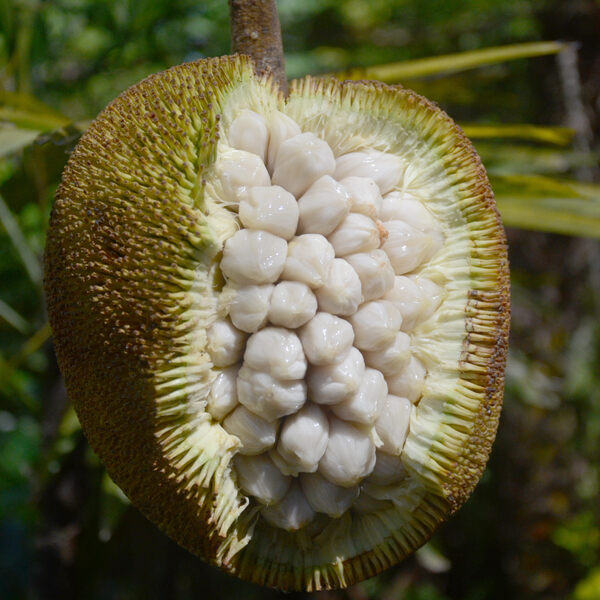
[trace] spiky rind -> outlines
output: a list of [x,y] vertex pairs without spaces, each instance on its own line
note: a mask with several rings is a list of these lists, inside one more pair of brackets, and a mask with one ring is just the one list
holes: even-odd
[[[69,162],[54,207],[46,252],[46,292],[59,363],[84,430],[112,477],[144,514],[184,547],[226,570],[254,582],[290,590],[340,588],[379,573],[417,548],[469,495],[486,463],[499,415],[508,322],[508,277],[504,236],[485,174],[468,140],[442,111],[410,91],[375,83],[304,80],[294,83],[286,104],[268,81],[256,81],[249,60],[236,57],[193,62],[149,78],[117,98],[87,131]],[[230,122],[239,107],[267,111],[277,107],[326,139],[338,155],[365,146],[398,153],[420,167],[410,175],[416,184],[429,186],[431,210],[444,225],[448,244],[424,274],[446,281],[447,297],[435,319],[415,333],[417,354],[439,377],[430,377],[405,447],[404,459],[411,476],[399,485],[387,510],[365,516],[350,511],[337,521],[324,516],[296,534],[270,527],[238,489],[229,463],[238,443],[204,412],[204,399],[213,374],[205,350],[205,328],[216,315],[215,275],[223,232],[211,226],[220,207],[213,197],[219,191],[211,172],[223,123]]]

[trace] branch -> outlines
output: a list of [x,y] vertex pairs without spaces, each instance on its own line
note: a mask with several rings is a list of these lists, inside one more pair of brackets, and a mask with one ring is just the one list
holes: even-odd
[[284,95],[288,94],[288,86],[285,74],[285,65],[280,26],[275,0],[229,0],[232,43],[232,52],[248,55],[253,59],[257,74],[262,75],[270,72]]

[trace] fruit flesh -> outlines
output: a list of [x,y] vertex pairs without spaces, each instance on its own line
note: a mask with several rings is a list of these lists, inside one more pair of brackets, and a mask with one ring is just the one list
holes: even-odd
[[[497,423],[508,318],[506,261],[503,236],[483,172],[467,141],[444,115],[411,93],[373,84],[341,84],[305,80],[294,85],[287,104],[239,58],[181,67],[145,82],[113,104],[87,136],[71,162],[57,202],[47,256],[49,310],[68,387],[88,436],[114,478],[144,512],[187,548],[230,571],[263,584],[290,589],[341,587],[380,571],[417,547],[468,496],[484,465]],[[406,226],[395,226],[396,239],[388,240],[393,268],[402,269],[416,260],[402,251],[403,239],[417,239],[419,257],[430,262],[416,271],[395,276],[394,287],[386,293],[391,321],[411,333],[411,358],[405,371],[394,378],[394,390],[418,401],[402,451],[399,485],[364,484],[357,502],[338,519],[305,507],[297,481],[288,490],[289,515],[274,507],[284,484],[256,492],[266,498],[271,490],[273,510],[261,517],[261,503],[241,488],[233,458],[240,455],[241,441],[219,425],[225,420],[206,411],[210,388],[222,369],[237,365],[247,350],[247,332],[236,333],[227,316],[230,283],[223,288],[220,270],[237,285],[276,285],[286,266],[288,238],[263,236],[272,245],[247,269],[220,259],[220,253],[239,228],[237,205],[248,181],[268,187],[270,173],[301,197],[326,173],[302,164],[312,182],[286,184],[290,175],[277,166],[277,153],[268,148],[256,160],[226,145],[227,130],[244,111],[273,116],[276,143],[310,132],[311,151],[325,153],[321,163],[331,169],[330,157],[318,139],[326,143],[335,159],[359,152],[358,167],[350,172],[345,158],[331,174],[337,181],[359,175],[385,153],[374,179],[383,195],[401,193],[413,199],[418,189],[434,222],[442,224],[442,238],[415,226],[423,221],[421,212],[405,222],[383,198],[382,207]],[[337,237],[330,267],[350,251],[368,253],[380,248],[384,231],[348,214],[340,222],[346,229]],[[282,360],[255,352],[250,365],[294,383],[304,368],[296,340],[283,335],[291,350]],[[317,259],[290,269],[318,298],[323,275]],[[363,439],[364,454],[341,472],[346,484],[368,470],[377,442]],[[212,361],[209,347],[226,345],[233,351]],[[397,296],[406,279],[413,286],[412,296]],[[274,452],[270,462],[289,461],[290,453]],[[324,471],[338,479],[340,464],[334,462]],[[337,441],[343,417],[331,416]],[[401,191],[389,175],[402,169]],[[398,304],[413,309],[407,320]],[[265,270],[272,282],[256,282]],[[365,342],[374,348],[385,343],[380,339]],[[425,295],[430,301],[427,307],[417,301]],[[314,455],[300,465],[315,465]],[[350,301],[341,310],[356,310]],[[356,231],[361,244],[352,246]]]

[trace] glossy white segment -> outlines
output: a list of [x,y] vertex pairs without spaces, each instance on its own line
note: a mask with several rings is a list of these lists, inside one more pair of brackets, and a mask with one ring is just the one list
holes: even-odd
[[317,300],[314,293],[305,283],[293,281],[282,281],[275,286],[270,302],[268,317],[272,324],[292,329],[302,326],[315,316],[317,309]]
[[312,288],[317,288],[321,286],[327,281],[328,273],[335,255],[334,249],[325,237],[319,234],[304,234],[294,238],[289,242],[287,255],[282,277],[288,280],[300,281]]
[[419,319],[421,322],[426,320],[434,314],[440,306],[444,296],[444,289],[429,279],[423,276],[411,276],[411,278],[415,283],[421,295],[421,309]]
[[294,196],[279,186],[260,186],[249,188],[242,196],[239,203],[239,218],[245,228],[267,231],[282,238],[289,240],[294,237],[298,224],[299,213],[298,204]]
[[392,289],[385,294],[384,299],[392,302],[402,315],[402,322],[401,329],[404,331],[411,331],[415,326],[419,320],[422,304],[421,292],[412,278],[405,276],[396,276],[394,282]]
[[379,350],[392,342],[400,328],[402,321],[402,315],[391,302],[384,300],[376,300],[361,305],[355,314],[348,318],[355,332],[354,345],[362,350],[368,351]]
[[318,473],[305,473],[300,475],[299,481],[303,492],[307,500],[313,509],[317,512],[324,513],[331,517],[336,518],[341,516],[352,504],[358,495],[359,491],[358,486],[346,487],[337,486],[326,479]]
[[276,157],[281,143],[286,140],[300,134],[301,130],[299,125],[289,117],[279,111],[275,111],[269,115],[268,119],[270,134],[267,162],[269,173],[273,172]]
[[440,225],[421,201],[407,192],[390,192],[383,200],[379,217],[382,221],[397,220],[401,220],[422,231],[431,231],[440,229]]
[[327,236],[338,226],[350,211],[350,198],[344,187],[330,176],[326,175],[314,182],[304,194],[298,200],[299,215],[298,233],[315,233]]
[[238,405],[236,382],[239,369],[239,365],[236,364],[219,371],[211,386],[207,399],[207,410],[213,419],[220,421]]
[[210,356],[211,360],[216,367],[226,367],[234,364],[240,361],[244,352],[247,334],[239,330],[233,325],[229,319],[215,321],[207,331],[207,344],[206,349]]
[[354,338],[354,333],[351,325],[345,320],[324,312],[320,312],[298,331],[306,357],[311,364],[319,366],[337,362],[344,357],[352,345]]
[[364,215],[356,213],[350,213],[333,232],[328,237],[329,241],[334,248],[336,257],[344,257],[348,255],[377,249],[380,245],[382,231],[374,220]]
[[434,241],[431,236],[423,232],[400,220],[393,220],[391,221],[385,221],[384,226],[388,232],[387,240],[382,245],[382,249],[386,252],[397,276],[412,271],[420,265],[428,258],[435,249]]
[[378,350],[368,352],[364,352],[365,361],[369,366],[379,370],[386,376],[397,374],[405,368],[409,361],[411,356],[410,349],[410,336],[400,330],[390,343]]
[[255,456],[236,455],[234,459],[234,464],[240,487],[245,493],[250,495],[263,504],[268,506],[278,502],[284,497],[288,490],[292,481],[291,477],[282,474],[266,453]]
[[277,327],[267,327],[251,335],[246,345],[246,350],[244,354],[244,362],[249,368],[267,373],[275,378],[285,380],[292,380],[303,379],[306,373],[307,363],[300,340],[295,333],[286,329]]
[[421,362],[415,357],[411,357],[404,369],[397,374],[386,377],[390,393],[407,398],[413,403],[418,403],[423,391],[425,378],[427,373],[425,368]]
[[410,401],[406,398],[389,394],[379,403],[379,414],[375,424],[376,431],[383,444],[379,449],[389,454],[398,455],[401,453],[408,431],[412,405]]
[[307,525],[311,522],[315,515],[314,511],[306,499],[297,481],[293,481],[287,493],[281,501],[271,506],[263,508],[261,512],[264,519],[272,525],[288,531],[296,531]]
[[377,370],[370,368],[366,368],[358,390],[351,397],[344,401],[331,407],[331,409],[335,415],[344,420],[364,424],[373,424],[377,418],[378,412],[379,401],[385,398],[388,393],[388,387],[382,373]]
[[238,231],[226,241],[220,266],[222,273],[230,280],[239,285],[246,285],[272,283],[278,279],[282,272],[285,265],[287,254],[287,243],[284,239],[265,231],[244,229]]
[[240,405],[231,413],[227,416],[223,422],[224,429],[229,433],[238,437],[242,445],[239,451],[240,454],[247,455],[254,455],[259,454],[274,446],[276,440],[277,422],[269,422],[248,410],[246,407]]
[[405,468],[401,460],[400,456],[389,454],[379,449],[376,452],[376,462],[373,471],[367,481],[376,485],[390,485],[398,482],[405,478],[407,473]]
[[354,314],[362,300],[362,289],[360,280],[357,273],[349,263],[343,259],[336,258],[332,262],[327,280],[324,285],[317,289],[315,292],[319,308],[322,311],[328,312],[334,315],[347,316]]
[[362,297],[364,302],[380,298],[393,287],[395,274],[392,266],[386,253],[382,250],[378,249],[365,253],[352,254],[346,257],[346,261],[354,268],[361,282]]
[[229,315],[234,325],[239,329],[248,333],[253,333],[265,325],[267,321],[267,314],[269,309],[271,296],[275,287],[271,284],[253,285],[247,286],[237,289],[229,309]]
[[331,149],[327,143],[312,133],[308,132],[297,135],[282,142],[279,147],[275,161],[272,180],[273,184],[280,185],[290,192],[298,199],[316,180],[325,175],[332,175],[336,167],[335,158]]
[[350,197],[351,205],[351,212],[360,213],[368,216],[374,219],[377,218],[383,201],[379,188],[373,179],[365,177],[350,176],[343,179],[339,182],[345,187]]
[[266,162],[269,137],[269,130],[265,118],[252,110],[243,109],[238,116],[234,119],[229,128],[228,135],[229,144],[234,148],[258,155],[263,162]]
[[401,183],[403,176],[403,163],[400,158],[392,154],[370,149],[365,151],[348,153],[339,157],[336,161],[335,175],[334,176],[337,180],[341,180],[347,177],[354,176],[370,178],[374,180],[382,194],[386,194]]
[[372,471],[375,463],[375,446],[368,430],[358,428],[335,417],[330,417],[329,439],[325,453],[319,463],[319,473],[331,482],[342,487],[350,487],[357,484]]
[[421,276],[396,276],[393,288],[385,295],[385,299],[391,301],[401,313],[403,317],[402,330],[411,331],[416,325],[432,316],[439,307],[444,297],[444,290],[428,278]]
[[276,379],[267,373],[256,371],[244,365],[239,372],[237,380],[237,398],[247,409],[268,421],[272,421],[296,412],[304,405],[307,397],[307,386],[304,380],[293,380],[289,381]]
[[255,154],[241,150],[228,149],[220,151],[218,159],[215,163],[215,169],[221,183],[224,195],[223,200],[236,204],[248,188],[255,186],[268,186],[272,183],[268,172],[263,161]]
[[358,391],[365,372],[365,363],[361,352],[353,346],[340,362],[318,367],[311,367],[308,372],[307,379],[309,395],[310,399],[317,404],[326,405],[336,404],[347,399]]
[[276,450],[280,458],[284,461],[285,465],[278,464],[285,474],[296,475],[300,472],[314,472],[327,447],[329,431],[329,424],[325,412],[315,404],[308,402],[296,413],[287,417],[282,426]]

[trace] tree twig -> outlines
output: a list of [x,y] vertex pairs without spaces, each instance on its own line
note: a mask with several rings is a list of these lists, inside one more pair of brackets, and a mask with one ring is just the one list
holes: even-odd
[[253,59],[256,71],[260,75],[270,72],[283,93],[287,96],[288,90],[287,80],[285,74],[285,65],[280,26],[275,0],[229,0],[232,46],[233,52],[248,55]]

